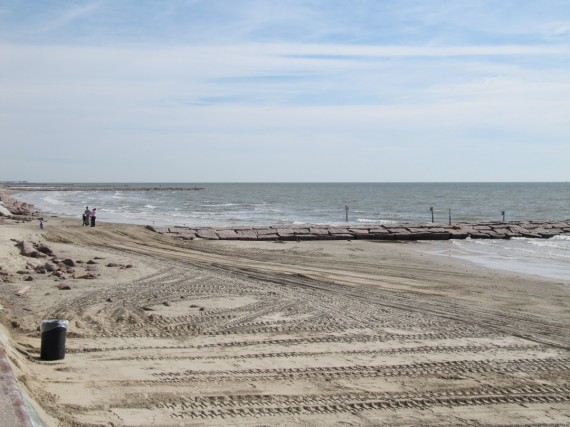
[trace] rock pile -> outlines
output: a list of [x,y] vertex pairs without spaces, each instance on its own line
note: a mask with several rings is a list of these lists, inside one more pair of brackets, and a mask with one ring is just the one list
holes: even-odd
[[41,259],[40,263],[28,262],[25,268],[16,272],[17,274],[27,276],[22,280],[31,281],[35,280],[32,274],[36,274],[53,276],[56,281],[63,280],[68,278],[79,279],[94,279],[100,275],[96,271],[93,265],[95,262],[91,260],[85,264],[90,264],[85,268],[81,268],[77,265],[84,263],[80,260],[74,260],[70,258],[64,258],[51,249],[50,247],[42,243],[31,243],[27,241],[19,241],[16,245],[20,250],[20,255],[31,258]]
[[33,207],[33,205],[26,203],[21,202],[8,196],[4,194],[0,193],[0,217],[5,217],[22,220],[31,220],[33,216],[37,215],[37,211]]
[[300,226],[284,227],[280,226],[262,227],[235,227],[213,228],[209,227],[197,228],[176,226],[172,227],[160,227],[146,226],[151,230],[164,235],[187,240],[201,239],[216,240],[298,241],[305,240],[345,240],[360,239],[383,240],[440,240],[472,238],[477,239],[508,239],[514,237],[541,238],[548,238],[560,235],[570,235],[570,220],[562,221],[521,221],[447,224],[427,223],[416,224],[406,223],[360,227],[348,226],[344,227],[310,226]]
[[[56,287],[61,290],[67,290],[71,288],[68,284],[63,282],[68,279],[95,279],[101,276],[98,261],[105,258],[95,257],[86,261],[65,257],[55,251],[49,246],[44,243],[34,243],[27,241],[16,241],[14,238],[15,245],[20,251],[21,256],[28,258],[24,267],[19,270],[10,271],[4,266],[0,266],[0,283],[14,283],[22,281],[33,281],[37,279],[42,275],[45,277],[52,277],[58,283]],[[127,269],[136,268],[131,264],[121,264],[114,262],[108,262],[105,267],[116,267],[119,269]]]
[[0,283],[11,283],[12,281],[11,277],[13,276],[10,272],[6,270],[1,266],[0,267]]

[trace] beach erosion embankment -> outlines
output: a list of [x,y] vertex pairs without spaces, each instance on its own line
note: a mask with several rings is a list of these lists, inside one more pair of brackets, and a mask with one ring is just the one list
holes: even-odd
[[549,238],[560,235],[570,236],[570,220],[563,221],[530,221],[443,224],[433,223],[418,224],[406,223],[360,227],[348,226],[344,227],[336,226],[295,226],[249,227],[225,227],[219,228],[205,227],[197,228],[177,226],[171,227],[164,227],[146,226],[151,230],[166,236],[188,240],[200,239],[215,240],[278,241],[329,240],[347,240],[360,239],[392,241],[428,240],[471,239],[508,239],[516,237],[535,238]]

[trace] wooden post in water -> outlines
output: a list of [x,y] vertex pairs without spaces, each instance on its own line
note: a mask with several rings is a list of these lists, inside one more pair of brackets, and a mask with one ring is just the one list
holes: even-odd
[[431,215],[431,221],[433,224],[434,220],[434,211],[433,207],[434,206],[430,207]]
[[449,207],[449,225],[451,225],[451,210]]
[[345,208],[346,222],[348,222],[349,221],[348,216],[349,206],[345,206]]

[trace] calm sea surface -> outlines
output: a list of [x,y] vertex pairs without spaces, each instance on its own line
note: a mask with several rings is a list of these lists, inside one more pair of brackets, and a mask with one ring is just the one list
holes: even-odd
[[[348,206],[348,223],[352,225],[379,224],[397,222],[431,222],[430,206],[434,208],[434,221],[448,223],[450,213],[453,222],[467,222],[501,220],[503,210],[507,220],[570,220],[570,183],[230,183],[190,183],[189,187],[205,187],[199,191],[154,190],[150,191],[83,191],[79,185],[78,191],[53,191],[23,192],[16,195],[18,199],[28,202],[49,213],[77,217],[79,222],[85,206],[97,207],[99,221],[163,225],[210,226],[226,226],[308,224],[346,224],[346,206]],[[570,239],[564,237],[554,240],[512,239],[508,241],[463,241],[441,242],[441,255],[462,257],[493,267],[570,280]],[[133,189],[154,186],[179,186],[183,184],[147,183],[128,185]]]

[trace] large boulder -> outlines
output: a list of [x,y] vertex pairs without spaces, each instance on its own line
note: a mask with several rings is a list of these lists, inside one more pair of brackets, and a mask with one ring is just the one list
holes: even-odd
[[226,230],[218,230],[217,233],[219,239],[228,240],[234,240],[238,238],[238,234],[233,230],[224,229]]
[[258,236],[256,231],[249,229],[251,230],[237,230],[237,235],[240,240],[257,240]]
[[44,244],[40,244],[36,247],[38,251],[47,255],[54,256],[54,253],[52,249],[48,246]]
[[0,202],[0,216],[8,217],[12,217],[13,216],[11,212],[4,206],[2,202]]
[[29,257],[34,257],[37,252],[38,252],[30,242],[23,240],[24,241],[20,241],[17,245],[20,249],[21,255]]
[[215,231],[212,229],[203,228],[205,229],[198,229],[197,232],[197,237],[204,239],[214,240],[218,240],[219,238]]

